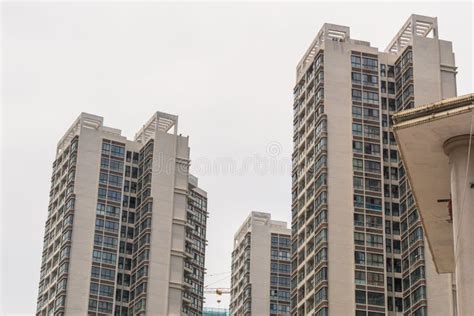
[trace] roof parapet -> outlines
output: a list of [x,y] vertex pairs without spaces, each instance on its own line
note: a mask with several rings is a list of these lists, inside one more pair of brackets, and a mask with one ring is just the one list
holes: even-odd
[[[62,153],[64,149],[68,146],[70,142],[75,136],[80,134],[81,129],[84,128],[99,130],[103,127],[103,117],[98,116],[91,114],[82,112],[67,131],[63,137],[59,141],[57,147],[56,156]],[[120,130],[117,131],[120,133]]]
[[299,63],[297,67],[297,78],[302,74],[308,63],[312,61],[316,55],[318,51],[326,40],[330,40],[334,41],[343,42],[350,39],[350,27],[340,25],[325,23],[320,30],[308,49]]
[[401,52],[404,48],[411,44],[415,36],[422,37],[429,37],[438,38],[438,25],[436,17],[431,17],[419,15],[412,14],[404,24],[400,30],[388,45],[384,52],[390,53],[397,54]]
[[135,136],[135,141],[138,141],[144,144],[154,135],[156,131],[161,131],[165,133],[169,132],[172,127],[174,127],[173,134],[177,135],[178,116],[162,112],[157,111],[141,129],[137,133]]

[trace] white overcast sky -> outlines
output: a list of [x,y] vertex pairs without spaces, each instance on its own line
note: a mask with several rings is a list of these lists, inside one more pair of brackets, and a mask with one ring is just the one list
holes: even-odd
[[[45,221],[47,210],[51,171],[56,143],[81,111],[104,116],[106,125],[121,129],[125,136],[132,138],[141,125],[157,110],[179,115],[179,132],[190,136],[192,167],[209,197],[208,244],[206,262],[208,274],[206,281],[212,287],[229,287],[229,273],[233,234],[251,210],[271,212],[274,219],[290,221],[291,176],[288,167],[292,146],[292,91],[297,63],[324,22],[351,26],[351,38],[368,41],[383,50],[411,13],[438,17],[440,38],[453,41],[458,69],[458,94],[472,93],[472,27],[472,3],[410,3],[406,2],[362,3],[248,3],[220,4],[135,2],[31,3],[14,1],[2,3],[2,139],[2,207],[1,282],[3,315],[33,314],[35,310]],[[233,172],[208,168],[224,161],[234,161],[237,170]],[[215,296],[208,296],[207,306],[218,306]],[[224,298],[221,308],[229,301]]]

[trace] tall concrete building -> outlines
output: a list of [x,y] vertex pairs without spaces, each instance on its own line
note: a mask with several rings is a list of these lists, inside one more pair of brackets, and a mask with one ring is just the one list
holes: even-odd
[[269,213],[252,212],[239,229],[234,238],[234,248],[232,256],[231,292],[230,315],[290,315],[290,287],[291,265],[290,261],[291,243],[290,231],[287,227],[286,222],[274,221]]
[[121,135],[121,130],[103,126],[103,117],[82,113],[58,143],[51,181],[50,200],[45,228],[44,243],[37,307],[37,315],[182,315],[202,315],[207,203],[206,192],[198,187],[197,179],[189,174],[189,155],[188,138],[177,134],[178,116],[157,112],[140,130],[132,141]]
[[294,91],[294,144],[292,178],[292,315],[354,315],[358,316],[405,315],[453,315],[452,275],[440,275],[436,271],[430,250],[426,245],[423,229],[392,129],[392,115],[399,110],[408,109],[456,95],[456,70],[451,42],[438,39],[437,18],[411,15],[384,52],[371,46],[369,42],[351,39],[349,27],[325,23],[297,66],[297,76]]

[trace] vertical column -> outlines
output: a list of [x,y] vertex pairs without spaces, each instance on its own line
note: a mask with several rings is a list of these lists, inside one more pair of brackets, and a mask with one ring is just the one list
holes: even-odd
[[470,152],[471,156],[468,162],[469,142],[469,135],[460,135],[447,140],[444,144],[444,151],[449,157],[451,180],[452,210],[453,214],[454,249],[455,259],[458,311],[459,315],[467,315],[474,310],[474,302],[472,299],[474,296],[474,275],[471,271],[474,260],[474,248],[471,243],[474,239],[474,231],[472,228],[474,225],[474,189],[470,187],[474,180],[474,142],[471,143]]

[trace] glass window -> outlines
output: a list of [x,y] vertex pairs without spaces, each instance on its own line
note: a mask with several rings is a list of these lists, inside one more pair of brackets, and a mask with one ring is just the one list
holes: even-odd
[[366,292],[364,291],[356,290],[355,293],[356,299],[356,303],[359,304],[366,304]]
[[370,285],[375,286],[379,286],[383,287],[384,285],[384,275],[380,273],[367,272],[367,284]]
[[363,264],[361,265],[365,264],[365,253],[363,252],[356,251],[355,254],[355,263],[358,264]]
[[362,126],[361,124],[353,123],[352,126],[352,132],[354,136],[362,136]]
[[363,160],[355,158],[353,158],[353,167],[354,171],[363,171]]
[[385,302],[385,297],[384,293],[372,292],[368,292],[367,294],[368,300],[368,304],[372,305],[383,306],[384,306]]
[[383,255],[371,253],[367,253],[367,265],[373,266],[382,267],[384,266]]
[[364,189],[364,185],[363,178],[359,177],[354,177],[353,180],[353,186],[355,190],[362,190]]
[[124,157],[125,151],[124,147],[116,145],[111,145],[111,149],[110,151],[111,155],[120,157]]
[[352,67],[358,67],[358,69],[361,65],[361,58],[358,56],[356,56],[352,55],[351,58],[351,63]]
[[366,283],[366,276],[365,271],[357,271],[356,269],[355,274],[355,283],[359,285],[365,285]]
[[354,232],[354,240],[356,245],[364,245],[365,243],[365,234],[363,233],[358,232]]
[[365,226],[364,223],[364,215],[362,214],[354,213],[354,225],[359,227],[363,227]]
[[362,108],[357,106],[352,106],[352,116],[355,118],[361,118],[362,116]]

